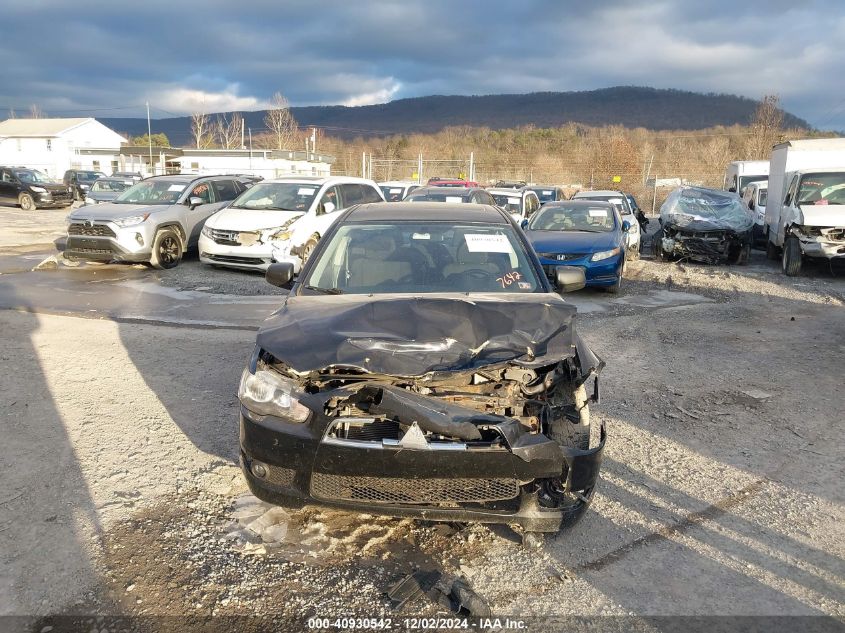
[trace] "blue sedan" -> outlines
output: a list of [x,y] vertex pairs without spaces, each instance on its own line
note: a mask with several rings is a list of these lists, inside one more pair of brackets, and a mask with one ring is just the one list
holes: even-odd
[[619,292],[624,272],[626,244],[625,235],[631,225],[626,221],[622,221],[613,204],[591,200],[570,200],[546,203],[529,221],[523,221],[522,226],[541,262],[548,273],[554,266],[563,264],[585,268],[586,286],[599,287],[613,293]]

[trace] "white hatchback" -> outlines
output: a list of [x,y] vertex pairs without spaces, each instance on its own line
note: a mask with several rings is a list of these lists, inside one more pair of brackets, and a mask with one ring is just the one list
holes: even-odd
[[630,225],[630,229],[626,234],[626,242],[628,249],[629,259],[635,259],[639,257],[641,248],[641,236],[640,225],[626,196],[623,192],[610,190],[589,190],[576,193],[572,199],[584,200],[585,199],[597,200],[612,203],[617,209],[623,221],[628,221]]
[[308,258],[319,240],[345,209],[355,204],[384,201],[381,192],[373,180],[351,177],[285,177],[259,182],[245,192],[224,209],[213,215],[205,222],[199,242],[199,256],[202,263],[251,270],[266,270],[272,262],[290,261],[297,273]]

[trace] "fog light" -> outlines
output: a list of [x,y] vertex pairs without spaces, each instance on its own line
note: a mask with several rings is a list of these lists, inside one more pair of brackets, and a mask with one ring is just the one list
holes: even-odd
[[251,466],[251,471],[254,476],[261,479],[265,478],[267,474],[267,469],[265,465],[259,462],[254,461]]
[[142,234],[138,233],[137,232],[135,238],[139,245],[143,245],[144,242]]

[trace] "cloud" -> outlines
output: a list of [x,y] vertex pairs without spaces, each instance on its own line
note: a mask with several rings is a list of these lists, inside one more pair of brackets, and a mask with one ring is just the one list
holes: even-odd
[[[845,86],[837,80],[845,63],[845,5],[836,0],[797,3],[785,0],[711,0],[609,0],[599,3],[559,0],[523,0],[520,4],[503,0],[362,0],[345,4],[315,0],[252,0],[235,8],[224,0],[170,2],[151,0],[130,5],[82,0],[42,0],[4,7],[4,36],[0,41],[4,70],[0,90],[0,112],[9,107],[24,110],[33,102],[55,115],[71,115],[89,111],[102,116],[139,116],[148,99],[157,117],[197,111],[261,109],[277,90],[286,95],[292,105],[327,104],[361,105],[430,94],[479,94],[583,90],[619,85],[642,85],[707,92],[730,92],[757,99],[767,93],[781,94],[784,107],[815,124],[845,130]],[[44,23],[63,25],[46,36]]]

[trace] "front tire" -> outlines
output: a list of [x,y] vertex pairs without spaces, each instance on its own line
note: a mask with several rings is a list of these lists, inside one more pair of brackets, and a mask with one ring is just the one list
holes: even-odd
[[30,194],[26,193],[21,193],[19,197],[19,205],[23,211],[32,211],[36,209],[36,206],[33,198]]
[[302,267],[304,267],[317,245],[317,239],[312,236],[305,244],[302,251]]
[[154,238],[152,246],[152,253],[150,262],[153,267],[157,269],[170,269],[176,267],[180,262],[184,253],[184,249],[180,235],[173,229],[162,229],[157,232]]
[[803,256],[798,238],[794,236],[788,236],[784,243],[782,261],[782,268],[784,273],[788,276],[797,276],[801,273],[803,261]]

